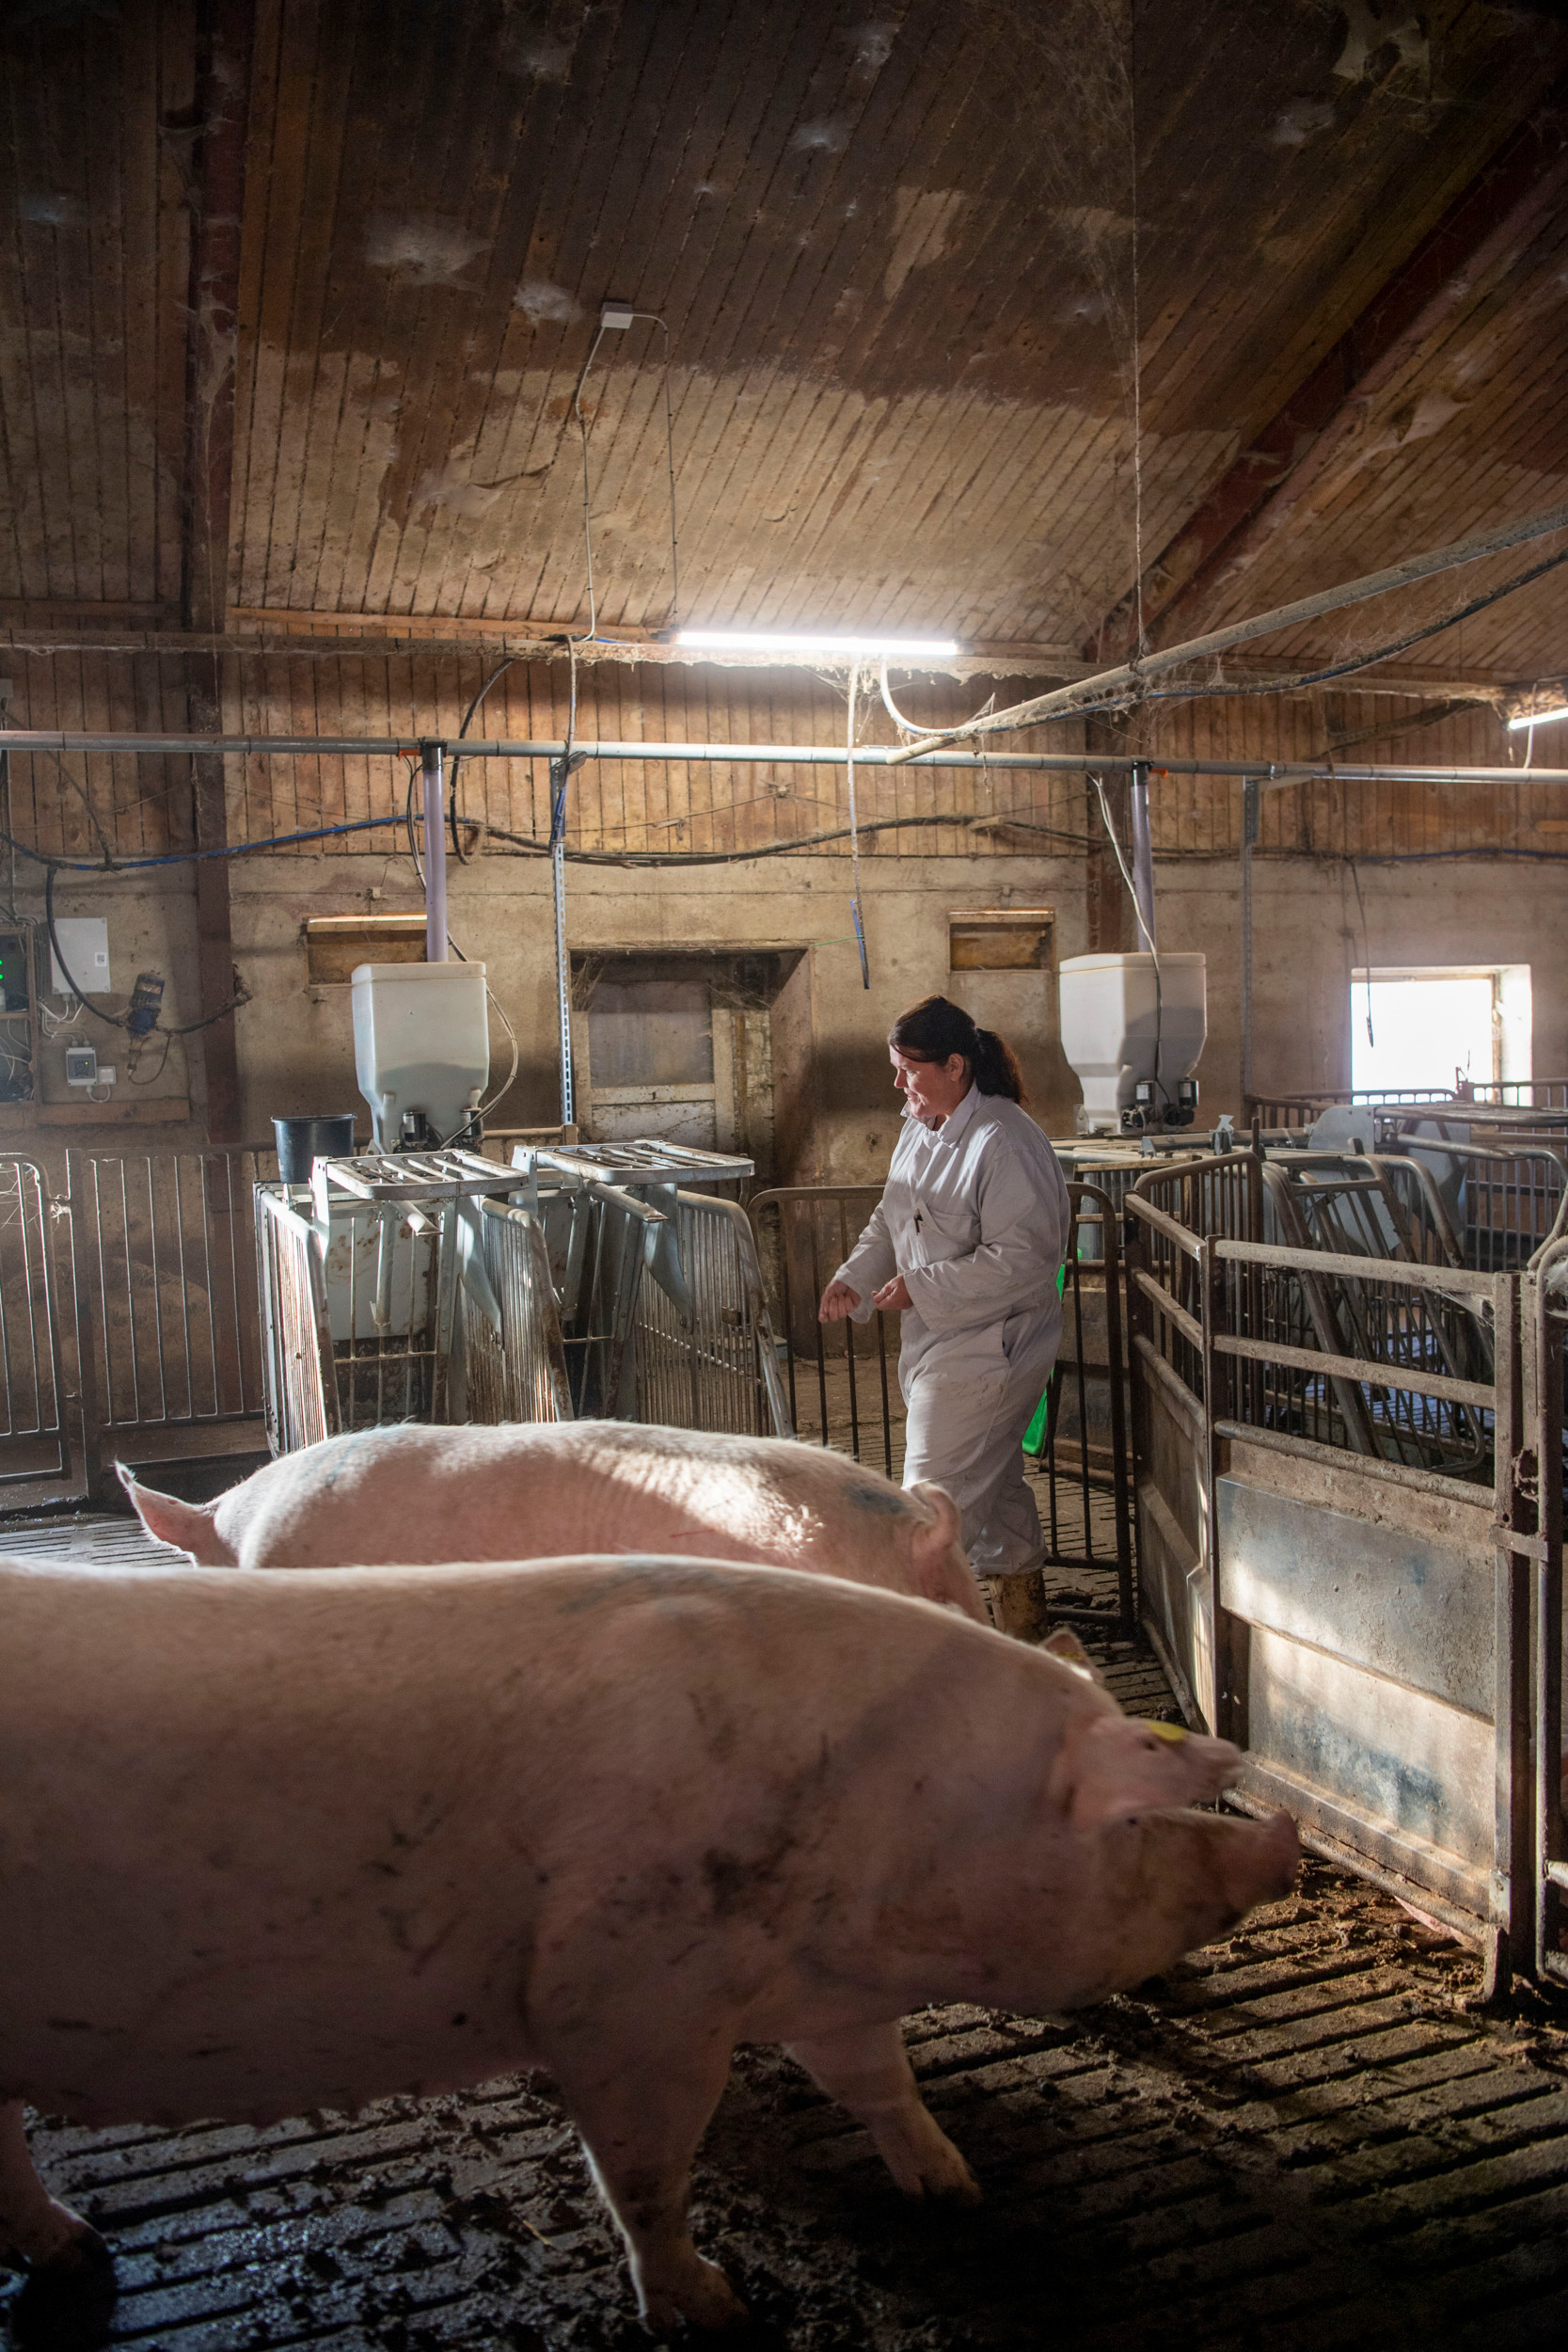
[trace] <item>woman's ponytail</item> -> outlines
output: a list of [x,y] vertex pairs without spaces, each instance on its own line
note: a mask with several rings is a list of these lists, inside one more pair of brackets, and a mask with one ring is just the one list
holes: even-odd
[[1016,1057],[1007,1042],[995,1031],[975,1027],[975,1050],[972,1063],[974,1083],[983,1096],[1004,1096],[1021,1104],[1024,1098],[1022,1074]]
[[965,1009],[941,995],[930,995],[905,1010],[895,1023],[887,1040],[893,1049],[910,1060],[942,1063],[956,1054],[967,1060],[977,1090],[984,1096],[1004,1097],[1021,1104],[1025,1100],[1022,1075],[1015,1055],[999,1033],[978,1027]]

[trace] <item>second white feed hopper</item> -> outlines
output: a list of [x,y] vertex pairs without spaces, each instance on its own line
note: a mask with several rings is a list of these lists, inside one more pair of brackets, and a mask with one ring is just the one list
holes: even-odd
[[[1083,1084],[1085,1128],[1091,1132],[1118,1130],[1122,1112],[1133,1106],[1137,1083],[1157,1078],[1167,1098],[1174,1101],[1178,1083],[1191,1074],[1202,1053],[1206,1036],[1206,960],[1203,954],[1162,952],[1159,961],[1161,981],[1158,1025],[1154,957],[1146,952],[1092,954],[1065,960],[1059,967],[1060,1038],[1064,1055]],[[1155,1068],[1156,1025],[1159,1029],[1159,1070]]]

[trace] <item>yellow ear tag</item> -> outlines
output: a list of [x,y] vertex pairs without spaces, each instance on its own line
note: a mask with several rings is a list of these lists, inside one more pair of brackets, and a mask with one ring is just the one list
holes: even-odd
[[1172,1743],[1180,1743],[1190,1736],[1182,1726],[1157,1721],[1148,1720],[1145,1726],[1158,1738]]

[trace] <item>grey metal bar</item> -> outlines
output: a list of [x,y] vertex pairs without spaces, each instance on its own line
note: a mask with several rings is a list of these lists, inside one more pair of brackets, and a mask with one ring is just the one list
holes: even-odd
[[[1260,788],[1286,788],[1305,783],[1477,782],[1568,784],[1568,769],[1529,767],[1361,765],[1186,759],[1121,754],[988,753],[984,757],[941,750],[901,761],[895,746],[859,746],[855,754],[857,766],[906,765],[962,771],[1008,769],[1078,774],[1093,770],[1123,771],[1147,764],[1161,775],[1229,776],[1256,780]],[[407,756],[421,747],[404,738],[106,733],[12,728],[7,732],[7,750],[170,755]],[[844,766],[843,747],[646,741],[578,741],[572,747],[592,760]],[[552,758],[565,755],[561,739],[440,739],[443,751],[460,749],[462,758]]]

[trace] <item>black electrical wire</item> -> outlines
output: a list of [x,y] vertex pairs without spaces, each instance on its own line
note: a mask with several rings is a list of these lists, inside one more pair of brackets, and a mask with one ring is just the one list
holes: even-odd
[[[448,775],[448,812],[453,853],[462,864],[472,863],[472,853],[465,850],[461,842],[456,787],[461,753],[453,751]],[[507,656],[481,686],[466,711],[458,732],[458,741],[465,738],[477,712],[492,689],[520,656]]]
[[94,1006],[75,981],[65,960],[57,933],[54,907],[55,864],[45,861],[44,904],[46,931],[55,959],[71,994],[83,1009],[105,1025],[134,1035],[188,1036],[207,1027],[251,1001],[250,992],[243,990],[217,1010],[195,1022],[180,1025],[169,1025],[156,1021],[144,1030],[134,1030],[130,1012],[110,1014]]

